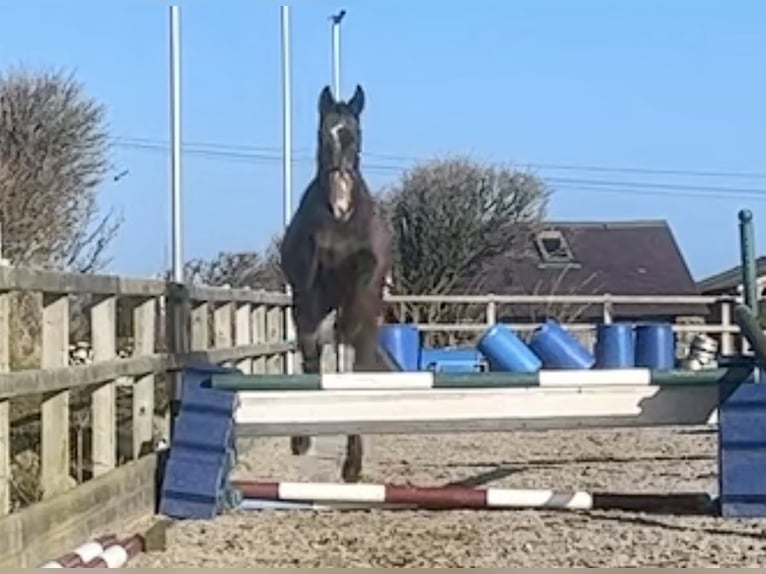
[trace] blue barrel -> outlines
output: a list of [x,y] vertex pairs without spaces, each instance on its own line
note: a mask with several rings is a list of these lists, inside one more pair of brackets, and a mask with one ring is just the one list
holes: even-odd
[[500,324],[496,324],[486,331],[478,342],[477,347],[487,359],[492,370],[497,371],[523,372],[530,373],[536,372],[542,367],[542,362],[518,336],[509,328]]
[[605,369],[631,368],[635,366],[635,355],[634,326],[630,323],[615,323],[611,324],[601,324],[597,326],[595,350],[596,362],[596,368]]
[[668,323],[651,323],[636,326],[635,351],[635,366],[660,370],[667,370],[675,367],[675,336],[672,329],[672,325]]
[[384,348],[397,363],[403,371],[418,371],[420,366],[421,338],[419,330],[416,326],[409,324],[389,324],[383,325],[379,328],[379,345]]
[[582,344],[560,325],[556,321],[548,320],[535,330],[530,340],[529,346],[542,361],[544,367],[552,369],[590,369],[595,364],[595,358]]
[[436,372],[479,372],[484,370],[484,360],[481,354],[477,349],[468,347],[448,347],[446,348],[423,348],[421,352],[420,366],[421,370],[428,370]]

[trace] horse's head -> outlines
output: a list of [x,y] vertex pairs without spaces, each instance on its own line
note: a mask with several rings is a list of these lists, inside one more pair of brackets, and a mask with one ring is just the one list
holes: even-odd
[[334,217],[342,221],[349,219],[354,210],[354,192],[358,175],[359,157],[361,141],[360,115],[364,106],[365,95],[361,86],[357,85],[354,95],[348,102],[336,101],[327,85],[322,91],[319,100],[319,167],[329,186],[328,203]]

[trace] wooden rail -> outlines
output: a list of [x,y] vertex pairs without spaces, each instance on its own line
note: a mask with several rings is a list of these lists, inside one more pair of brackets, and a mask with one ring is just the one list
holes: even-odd
[[[287,356],[294,348],[284,337],[284,322],[290,299],[286,294],[252,290],[173,285],[159,280],[145,280],[103,275],[84,275],[5,267],[0,269],[0,550],[8,564],[26,564],[36,558],[30,544],[53,554],[85,541],[73,539],[84,534],[77,517],[40,513],[41,505],[56,504],[50,508],[76,508],[88,514],[83,519],[93,531],[123,516],[108,504],[98,520],[81,494],[91,481],[106,496],[120,496],[126,493],[110,476],[130,478],[136,486],[126,503],[135,505],[124,509],[127,514],[148,504],[151,465],[140,462],[154,456],[154,445],[167,431],[169,408],[157,404],[162,391],[171,397],[173,391],[164,387],[183,366],[200,361],[236,365],[245,372],[284,372]],[[18,400],[37,397],[37,411],[30,419],[39,421],[39,498],[33,504],[20,506],[13,495],[18,476],[14,476],[14,429],[29,422],[29,412],[20,423],[15,411]],[[34,294],[41,301],[35,321],[38,325],[39,368],[11,369],[11,347],[14,340],[11,318],[13,297],[19,293]],[[69,366],[71,322],[87,315],[92,364]],[[73,417],[85,411],[90,424],[90,459],[86,474],[72,460]],[[128,421],[121,420],[117,413],[118,393],[128,387],[130,403]],[[120,335],[133,339],[131,356],[118,358],[117,348]],[[129,333],[119,333],[118,307],[127,309]],[[117,442],[128,426],[131,444],[126,458]],[[56,536],[49,547],[38,543],[55,530]]]

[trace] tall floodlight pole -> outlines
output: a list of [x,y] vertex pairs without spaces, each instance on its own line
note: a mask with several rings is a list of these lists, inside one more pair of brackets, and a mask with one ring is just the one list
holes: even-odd
[[180,95],[180,8],[176,5],[170,5],[170,116],[171,138],[171,172],[172,266],[173,281],[177,283],[183,283],[182,231],[181,226],[181,121],[180,110],[181,106]]
[[336,99],[341,99],[340,70],[340,25],[346,13],[346,10],[341,10],[338,14],[331,16],[332,26],[332,74],[333,92]]
[[[336,14],[330,17],[332,24],[331,30],[332,76],[333,93],[336,100],[342,99],[341,92],[340,48],[340,25],[347,12],[343,9]],[[351,370],[350,362],[348,353],[348,349],[345,345],[336,342],[337,356],[337,371],[342,372]]]
[[[283,162],[282,168],[283,190],[283,234],[289,224],[292,216],[292,164],[291,111],[291,82],[290,49],[290,5],[281,5],[281,48],[283,112],[282,124],[283,136],[282,158]],[[287,339],[292,342],[295,330],[291,316],[288,312],[285,317]],[[294,352],[288,352],[286,370],[288,374],[294,374]],[[291,292],[289,284],[285,284],[285,292],[290,296]]]

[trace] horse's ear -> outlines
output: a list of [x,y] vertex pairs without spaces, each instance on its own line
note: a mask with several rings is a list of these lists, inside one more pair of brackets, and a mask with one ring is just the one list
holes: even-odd
[[357,84],[356,89],[352,98],[348,103],[348,108],[354,115],[358,117],[364,109],[365,101],[365,94],[363,89],[361,85]]
[[319,109],[320,115],[323,115],[331,110],[335,103],[335,99],[333,95],[329,86],[325,86],[320,94],[319,103]]

